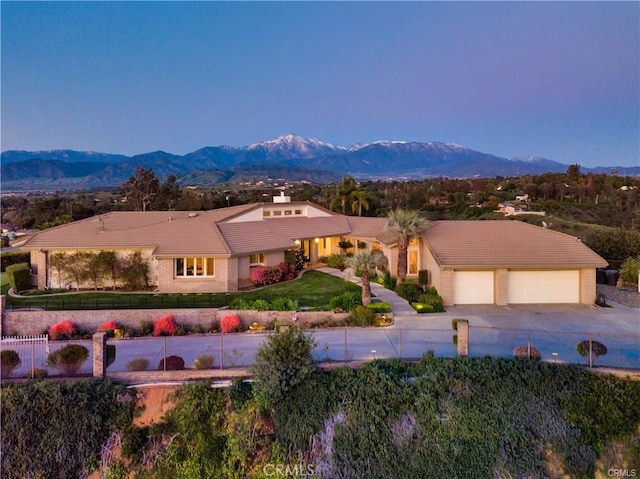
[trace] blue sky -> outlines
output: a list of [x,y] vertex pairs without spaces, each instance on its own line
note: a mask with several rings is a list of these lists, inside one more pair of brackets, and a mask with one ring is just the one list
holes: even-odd
[[507,3],[477,2],[284,2],[278,3],[162,2],[1,2],[1,149],[44,150],[63,148],[133,155],[159,149],[180,155],[207,146],[243,146],[291,132],[341,145],[380,140],[445,141],[505,157],[536,155],[569,164],[638,166],[640,155],[640,2],[529,2]]

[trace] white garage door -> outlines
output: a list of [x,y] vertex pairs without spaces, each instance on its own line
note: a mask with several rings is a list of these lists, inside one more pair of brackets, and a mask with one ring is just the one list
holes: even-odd
[[566,270],[561,271],[508,271],[508,303],[513,304],[556,303],[579,303],[579,288],[580,280],[579,271],[575,270]]
[[454,271],[454,304],[494,304],[494,275],[493,271]]

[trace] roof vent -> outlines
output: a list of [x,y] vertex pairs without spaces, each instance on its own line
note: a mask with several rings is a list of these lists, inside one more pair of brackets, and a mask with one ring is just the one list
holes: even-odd
[[194,218],[198,216],[198,213],[196,212],[192,212],[188,214],[189,219],[190,218]]

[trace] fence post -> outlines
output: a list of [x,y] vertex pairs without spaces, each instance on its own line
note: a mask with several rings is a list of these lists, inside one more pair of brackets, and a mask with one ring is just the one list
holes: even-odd
[[223,354],[224,350],[223,343],[223,334],[221,330],[220,333],[220,369],[222,370],[224,369],[223,362],[224,358]]
[[344,335],[344,362],[347,363],[348,363],[348,359],[347,338],[347,327],[345,324]]
[[458,356],[468,356],[469,352],[469,324],[467,320],[458,320],[456,324],[458,341],[457,339],[457,352]]
[[93,377],[104,377],[106,374],[106,364],[107,363],[106,352],[107,332],[98,332],[93,334]]

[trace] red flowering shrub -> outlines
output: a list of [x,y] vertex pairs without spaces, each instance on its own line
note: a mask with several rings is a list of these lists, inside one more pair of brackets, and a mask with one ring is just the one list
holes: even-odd
[[278,267],[272,267],[258,266],[251,269],[251,275],[250,277],[252,282],[257,285],[268,285],[277,283],[281,281],[283,276],[282,270]]
[[222,318],[220,322],[220,330],[224,333],[231,333],[237,331],[240,325],[240,321],[237,315],[233,314],[232,315],[228,315]]
[[98,328],[97,332],[106,332],[111,334],[109,335],[113,335],[114,330],[119,328],[120,326],[113,320],[108,320],[100,325]]
[[64,320],[51,326],[48,331],[49,337],[52,340],[65,340],[70,339],[74,336],[79,333],[77,326],[72,322],[68,320]]
[[177,330],[177,326],[175,322],[174,316],[171,314],[167,314],[169,315],[162,316],[158,318],[154,321],[153,336],[166,336],[175,334]]

